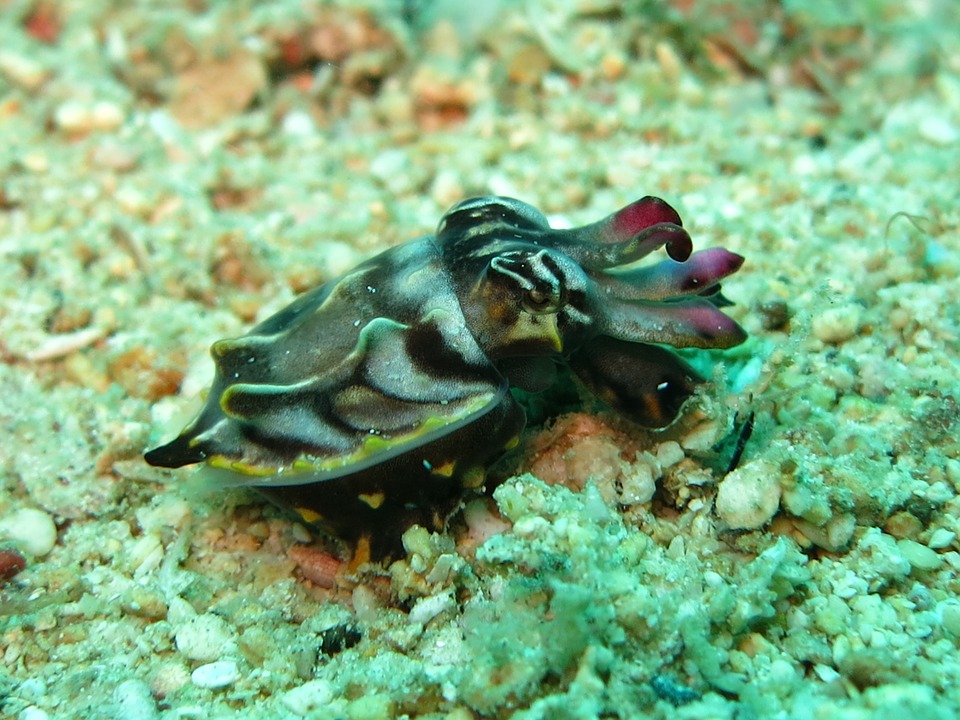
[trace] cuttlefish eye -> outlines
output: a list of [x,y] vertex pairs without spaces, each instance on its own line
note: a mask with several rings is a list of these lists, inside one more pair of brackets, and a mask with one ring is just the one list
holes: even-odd
[[490,265],[491,269],[510,280],[522,294],[519,298],[521,308],[526,312],[533,314],[557,313],[565,305],[564,292],[565,283],[563,273],[553,257],[545,249],[534,254],[522,253],[506,253],[491,260]]
[[523,309],[528,312],[534,314],[544,314],[557,312],[561,306],[561,300],[560,293],[545,293],[537,289],[531,289],[525,296],[522,302]]

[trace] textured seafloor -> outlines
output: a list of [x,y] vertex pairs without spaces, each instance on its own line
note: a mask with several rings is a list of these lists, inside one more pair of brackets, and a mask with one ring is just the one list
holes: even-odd
[[[11,718],[477,718],[954,718],[960,714],[960,400],[960,12],[955,2],[629,2],[550,0],[518,3],[400,2],[129,3],[6,0],[0,6],[0,572],[0,711]],[[722,245],[748,258],[724,289],[752,339],[737,349],[701,359],[715,381],[676,426],[657,436],[602,415],[570,414],[545,431],[532,428],[524,461],[491,502],[477,501],[449,536],[410,532],[404,561],[351,574],[301,527],[245,491],[199,492],[183,473],[145,467],[139,454],[189,420],[213,371],[206,349],[373,252],[431,230],[444,209],[465,195],[514,194],[569,224],[592,221],[647,193],[660,195],[678,208],[698,247]],[[734,431],[753,412],[756,424],[738,469],[725,475]]]

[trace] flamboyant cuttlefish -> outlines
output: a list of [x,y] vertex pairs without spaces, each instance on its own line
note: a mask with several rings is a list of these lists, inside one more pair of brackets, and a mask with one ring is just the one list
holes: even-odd
[[[543,214],[528,204],[503,196],[463,200],[443,215],[435,234],[394,247],[306,294],[238,339],[221,340],[211,347],[217,373],[204,409],[178,438],[145,454],[151,465],[174,467],[205,461],[230,482],[255,486],[308,521],[344,539],[370,541],[374,555],[386,552],[411,523],[439,530],[469,489],[482,486],[488,464],[517,442],[525,416],[509,388],[537,391],[552,384],[559,364],[565,364],[584,385],[619,413],[645,427],[660,428],[672,423],[700,377],[667,347],[728,348],[743,341],[746,333],[718,308],[719,281],[739,269],[744,258],[720,247],[694,252],[677,212],[661,199],[645,196],[597,223],[571,229],[552,229]],[[653,265],[634,267],[633,263],[663,245],[669,257]]]

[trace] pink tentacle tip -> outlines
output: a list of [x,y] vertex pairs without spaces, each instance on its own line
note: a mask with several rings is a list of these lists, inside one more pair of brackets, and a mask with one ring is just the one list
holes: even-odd
[[647,196],[630,204],[614,214],[610,220],[611,235],[617,240],[624,240],[638,235],[643,236],[643,245],[652,248],[663,243],[669,257],[681,262],[687,259],[692,251],[690,236],[683,230],[680,216],[669,204],[659,198]]
[[732,319],[716,308],[708,304],[703,304],[684,309],[683,316],[693,331],[702,338],[710,342],[710,347],[723,349],[735,346],[741,343],[746,337],[745,331]]
[[684,292],[688,292],[699,289],[706,289],[738,270],[744,262],[744,257],[723,248],[711,248],[693,253],[682,267],[682,274],[678,289]]
[[637,234],[647,228],[663,223],[669,223],[682,227],[682,221],[676,210],[663,200],[652,196],[647,196],[636,201],[619,210],[612,218],[614,231],[617,236],[625,239]]

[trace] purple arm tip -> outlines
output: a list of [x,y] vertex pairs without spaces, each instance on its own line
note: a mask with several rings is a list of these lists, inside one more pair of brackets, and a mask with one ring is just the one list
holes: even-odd
[[677,290],[682,293],[700,292],[709,288],[722,279],[737,271],[742,265],[745,257],[722,248],[712,248],[693,253],[684,264],[671,268],[675,274]]

